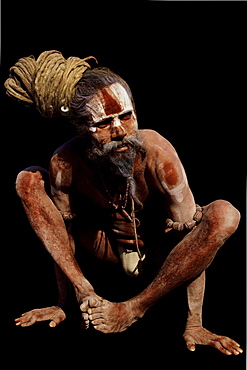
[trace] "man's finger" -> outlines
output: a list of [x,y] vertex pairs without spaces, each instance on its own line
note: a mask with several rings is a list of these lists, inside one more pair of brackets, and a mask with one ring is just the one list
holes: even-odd
[[101,300],[97,299],[99,298],[94,297],[90,297],[88,301],[89,307],[93,308],[94,307],[99,307],[101,304]]

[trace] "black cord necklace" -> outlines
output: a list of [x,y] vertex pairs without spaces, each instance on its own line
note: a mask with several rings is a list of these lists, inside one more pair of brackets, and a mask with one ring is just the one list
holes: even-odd
[[130,185],[128,181],[126,181],[126,187],[125,194],[123,195],[120,193],[116,193],[115,197],[111,195],[110,192],[106,186],[105,182],[102,175],[101,174],[101,179],[104,189],[108,203],[113,206],[114,209],[116,210],[120,208],[121,209],[125,209],[127,205],[129,193],[129,189]]
[[145,254],[143,254],[140,250],[138,243],[137,227],[140,225],[140,220],[135,217],[135,213],[134,200],[135,199],[131,198],[131,214],[128,213],[125,208],[126,208],[128,202],[129,192],[130,183],[126,180],[126,188],[124,196],[123,197],[121,193],[112,198],[112,196],[106,186],[102,175],[101,174],[101,179],[106,195],[109,204],[113,206],[113,207],[117,212],[117,210],[129,220],[133,225],[134,234],[136,249],[140,260],[143,261],[145,258]]

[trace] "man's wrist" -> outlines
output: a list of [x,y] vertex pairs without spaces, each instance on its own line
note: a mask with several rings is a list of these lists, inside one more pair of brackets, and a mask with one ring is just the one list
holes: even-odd
[[86,297],[92,295],[96,294],[95,293],[93,286],[84,278],[78,284],[74,285],[74,287],[77,299],[79,300],[77,301],[81,301]]

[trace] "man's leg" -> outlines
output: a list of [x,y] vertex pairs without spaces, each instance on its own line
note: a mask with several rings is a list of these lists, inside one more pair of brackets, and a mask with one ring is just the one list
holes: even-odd
[[204,294],[205,286],[205,270],[200,276],[193,281],[187,286],[188,308],[188,317],[185,331],[183,336],[185,340],[187,347],[190,351],[196,351],[196,344],[205,345],[209,345],[216,348],[223,353],[229,355],[233,354],[237,355],[243,352],[238,343],[231,339],[225,336],[218,335],[211,332],[204,328],[202,324],[202,310]]
[[118,332],[125,330],[134,322],[144,315],[145,311],[172,290],[187,281],[195,279],[198,276],[210,265],[219,249],[230,236],[236,231],[240,217],[239,213],[230,203],[220,200],[212,203],[205,207],[202,220],[199,225],[183,238],[170,253],[160,270],[152,282],[145,290],[135,297],[125,302],[113,303],[103,299],[98,301],[94,298],[91,302],[83,302],[81,306],[82,311],[88,310],[89,318],[95,329],[105,333]]

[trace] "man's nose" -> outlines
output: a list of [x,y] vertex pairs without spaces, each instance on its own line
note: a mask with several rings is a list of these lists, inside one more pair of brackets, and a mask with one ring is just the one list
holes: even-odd
[[120,141],[125,137],[127,133],[123,126],[122,125],[120,120],[119,119],[115,119],[112,123],[111,128],[111,139],[114,141]]

